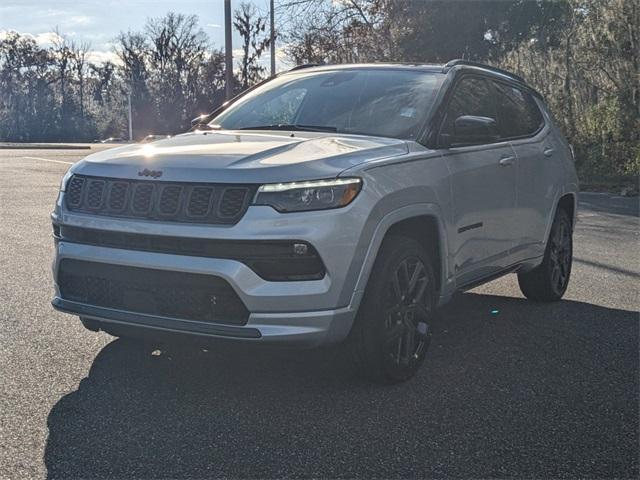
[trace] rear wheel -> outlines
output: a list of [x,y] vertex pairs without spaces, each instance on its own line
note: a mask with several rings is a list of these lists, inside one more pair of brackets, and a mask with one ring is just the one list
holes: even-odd
[[522,292],[529,300],[548,302],[556,301],[562,298],[568,286],[572,265],[572,225],[570,217],[565,210],[561,209],[557,212],[552,226],[543,261],[539,266],[530,272],[518,274],[519,285]]
[[430,332],[429,328],[435,307],[436,292],[434,275],[431,260],[418,242],[411,238],[400,236],[392,236],[385,240],[375,264],[349,341],[356,364],[361,374],[373,380],[390,383],[408,380],[415,374],[424,361],[430,340]]

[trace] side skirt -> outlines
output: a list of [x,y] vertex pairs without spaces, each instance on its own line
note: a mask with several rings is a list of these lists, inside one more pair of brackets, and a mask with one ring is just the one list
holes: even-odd
[[464,292],[490,282],[508,274],[518,271],[520,268],[526,265],[542,259],[542,257],[535,257],[520,261],[496,272],[481,278],[456,287],[456,291]]

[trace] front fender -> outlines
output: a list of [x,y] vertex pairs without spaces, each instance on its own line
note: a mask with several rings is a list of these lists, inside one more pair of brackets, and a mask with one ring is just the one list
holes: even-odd
[[382,243],[387,233],[392,226],[404,220],[424,216],[428,216],[434,218],[438,227],[438,232],[440,247],[440,270],[441,274],[440,283],[441,287],[440,298],[446,298],[454,285],[448,281],[448,268],[447,263],[448,253],[446,231],[442,213],[440,207],[434,203],[414,203],[400,207],[387,212],[376,222],[370,232],[363,232],[363,237],[368,239],[361,267],[356,272],[355,287],[352,291],[352,297],[349,303],[352,309],[357,310],[367,285],[369,278]]

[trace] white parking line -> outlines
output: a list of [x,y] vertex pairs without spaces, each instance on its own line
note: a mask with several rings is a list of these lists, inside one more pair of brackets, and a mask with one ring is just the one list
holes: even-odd
[[72,165],[75,163],[73,162],[62,161],[58,160],[50,159],[39,157],[24,156],[21,158],[38,160],[47,162],[65,164]]

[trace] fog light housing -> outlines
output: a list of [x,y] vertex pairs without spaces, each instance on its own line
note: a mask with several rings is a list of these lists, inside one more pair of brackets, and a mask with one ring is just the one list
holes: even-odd
[[300,243],[294,243],[293,246],[294,254],[298,256],[308,255],[308,247],[306,244]]
[[274,242],[266,245],[259,251],[255,251],[245,257],[245,263],[262,278],[269,281],[305,281],[322,279],[326,273],[324,265],[319,255],[313,246],[304,242],[295,241],[291,242]]

